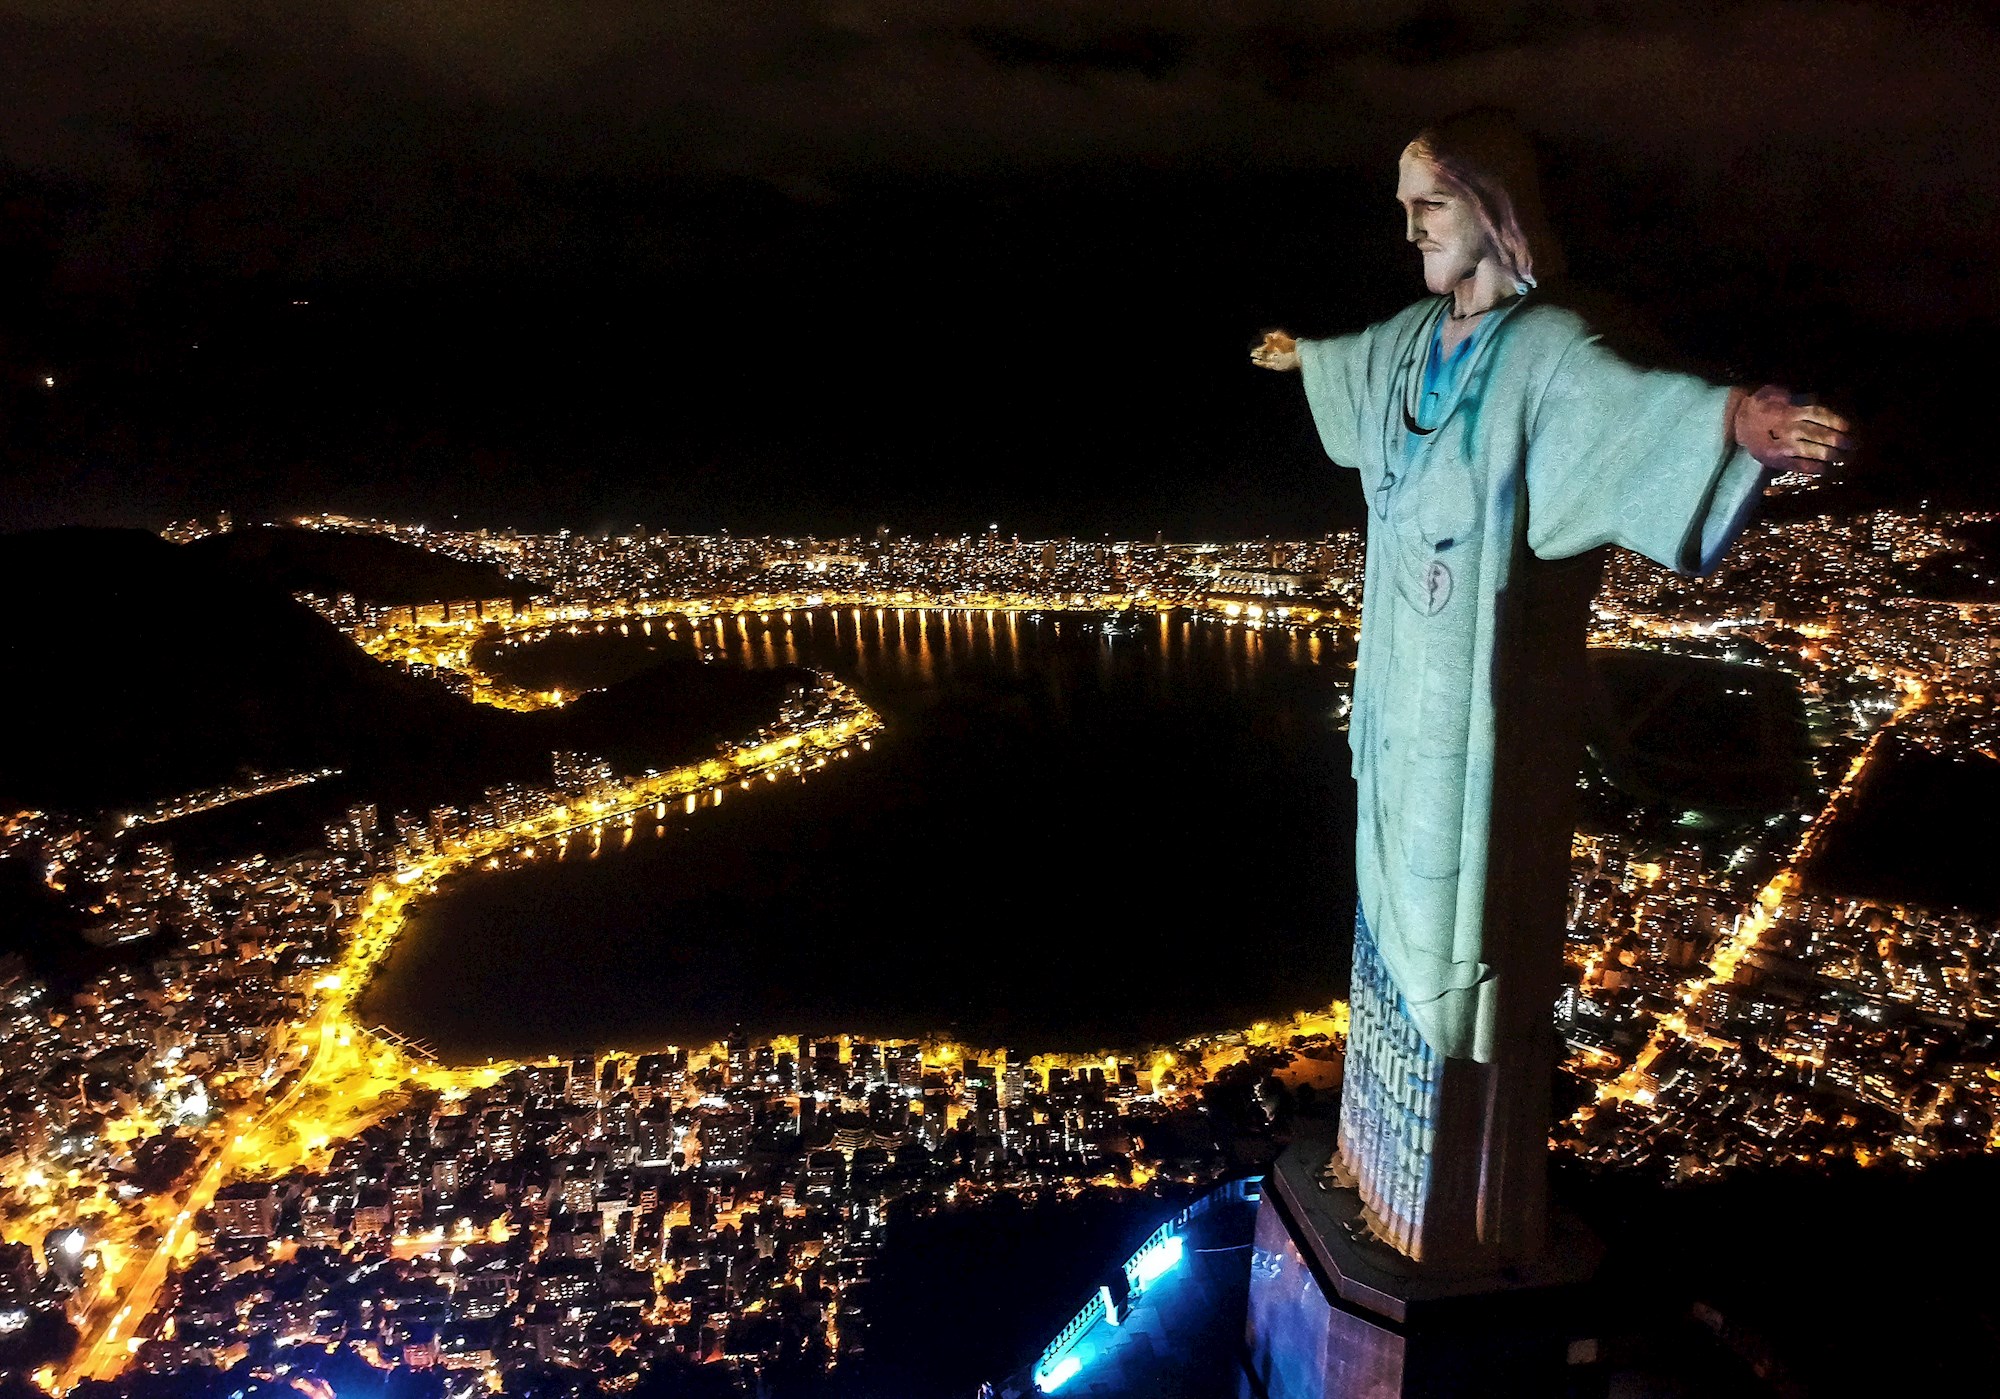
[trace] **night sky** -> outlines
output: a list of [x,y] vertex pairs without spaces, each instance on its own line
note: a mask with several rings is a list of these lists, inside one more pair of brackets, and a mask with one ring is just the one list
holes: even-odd
[[325,0],[310,6],[248,6],[229,0],[0,0],[0,525],[141,524],[226,508],[247,519],[324,509],[466,524],[801,532],[1004,528],[1034,534],[1303,535],[1352,518],[1351,486],[1325,468],[1293,381],[1248,369],[1244,352],[1266,326],[1325,332],[1377,319],[1422,291],[1392,198],[1395,152],[1424,120],[1479,101],[1511,105],[1545,148],[1549,202],[1578,283],[1615,299],[1606,316],[1634,346],[1716,375],[1814,388],[1859,417],[1869,446],[1844,499],[1995,503],[1993,453],[1959,404],[1979,403],[2000,296],[2000,32],[1966,10],[1918,4],[1396,3],[979,3]]

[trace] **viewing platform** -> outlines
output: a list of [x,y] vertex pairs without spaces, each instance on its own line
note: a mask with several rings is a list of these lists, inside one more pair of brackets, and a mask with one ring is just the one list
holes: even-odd
[[1237,1393],[1245,1313],[1249,1288],[1251,1241],[1263,1183],[1255,1178],[1225,1182],[1156,1229],[1050,1342],[1031,1366],[1012,1376],[994,1392],[1005,1399],[1060,1393],[1066,1399],[1203,1399]]

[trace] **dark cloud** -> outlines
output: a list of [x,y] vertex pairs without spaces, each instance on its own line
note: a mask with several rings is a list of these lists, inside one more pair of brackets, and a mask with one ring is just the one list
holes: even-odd
[[[1270,317],[1335,326],[1387,309],[1415,288],[1388,196],[1394,152],[1425,118],[1480,101],[1513,106],[1545,144],[1552,208],[1579,273],[1628,295],[1710,369],[1860,383],[1864,354],[2000,315],[2000,107],[1989,92],[2000,40],[1978,12],[1904,3],[1689,3],[1115,0],[1080,7],[1013,0],[736,0],[726,5],[664,5],[655,0],[329,0],[283,8],[220,0],[0,0],[0,302],[0,364],[116,345],[148,399],[120,400],[117,443],[78,435],[71,480],[119,481],[152,433],[192,481],[189,441],[209,442],[261,482],[286,467],[307,489],[341,474],[400,482],[394,455],[416,443],[438,463],[480,461],[563,517],[559,431],[630,472],[664,441],[694,463],[666,509],[728,493],[728,463],[759,457],[773,482],[836,456],[876,463],[856,494],[918,501],[947,416],[906,401],[951,402],[957,370],[905,357],[907,330],[956,335],[1010,406],[979,448],[993,464],[1034,460],[1044,442],[1075,437],[1097,462],[1145,451],[1162,478],[1198,483],[1219,459],[1264,476],[1231,499],[1295,494],[1311,445],[1294,422],[1284,465],[1257,466],[1248,435],[1270,410],[1236,382],[1236,340]],[[190,428],[168,372],[237,289],[335,288],[464,327],[465,342],[392,355],[407,403],[373,426],[297,440],[252,434],[218,405],[258,397],[285,429],[329,411],[260,378],[217,387]],[[573,346],[724,345],[747,330],[842,369],[772,408],[695,355],[674,411],[634,420],[643,387]],[[1129,365],[1108,372],[1061,348],[1075,334],[1126,336]],[[1127,442],[1100,405],[1124,398],[1154,414],[1153,438]],[[342,345],[409,340],[406,323],[356,312]],[[1173,496],[1138,469],[1101,489],[1112,502]],[[516,342],[500,332],[517,302],[542,318]],[[374,387],[336,355],[342,390],[367,399]],[[432,360],[477,362],[448,393]],[[92,300],[148,308],[88,322]],[[998,484],[967,509],[1000,509],[1010,489]],[[463,423],[433,406],[463,396]],[[395,289],[471,288],[429,299]],[[490,361],[494,343],[532,370]]]
[[1002,67],[1048,70],[1076,82],[1100,75],[1135,75],[1158,83],[1183,67],[1196,47],[1190,35],[1159,28],[1109,28],[1052,38],[1013,27],[974,24],[965,31],[967,43]]
[[0,159],[23,170],[195,206],[234,196],[318,244],[359,236],[396,199],[435,203],[474,170],[487,181],[663,178],[687,170],[826,184],[858,171],[955,172],[1062,162],[1218,162],[1293,169],[1361,160],[1433,112],[1481,99],[1508,102],[1545,135],[1636,174],[1688,182],[1745,225],[1772,218],[1865,227],[1900,247],[1931,235],[1905,213],[1946,169],[1970,216],[1991,210],[2000,164],[1980,157],[2000,134],[1987,77],[2000,63],[1992,30],[1941,8],[1882,4],[1407,4],[1335,5],[1116,3],[1086,8],[997,3],[798,3],[747,0],[725,6],[356,0],[274,8],[214,0],[126,0],[97,4],[0,2],[0,80],[11,97]]

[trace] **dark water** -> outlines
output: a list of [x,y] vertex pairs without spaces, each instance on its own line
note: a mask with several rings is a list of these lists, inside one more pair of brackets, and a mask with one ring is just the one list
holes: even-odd
[[798,782],[762,783],[707,809],[572,843],[563,858],[458,880],[426,907],[369,994],[368,1012],[458,1058],[713,1038],[738,1021],[757,1032],[953,1033],[975,1044],[1086,1048],[1176,1037],[1329,1001],[1344,991],[1352,904],[1353,793],[1338,721],[1352,653],[1330,639],[1150,617],[1137,635],[1104,638],[1078,618],[889,611],[711,622],[694,641],[687,626],[594,630],[498,651],[488,661],[505,676],[541,686],[602,684],[698,646],[722,664],[821,666],[852,682],[888,722],[871,751]]
[[1937,909],[1961,908],[1986,917],[2000,916],[2000,863],[1993,857],[2000,846],[2000,763],[1979,753],[1945,756],[1899,742],[1882,754],[1862,785],[1851,812],[1832,827],[1808,869],[1808,885],[1816,891],[1855,898],[1910,903]]

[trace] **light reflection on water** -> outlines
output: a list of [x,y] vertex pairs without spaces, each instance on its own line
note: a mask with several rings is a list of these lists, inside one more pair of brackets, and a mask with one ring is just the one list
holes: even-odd
[[666,661],[825,668],[853,684],[888,722],[872,753],[716,800],[686,799],[605,841],[601,825],[549,845],[542,858],[458,883],[431,902],[378,981],[369,1009],[457,1057],[704,1039],[736,1022],[769,1032],[955,1032],[980,1044],[1123,1044],[1209,1030],[1332,999],[1343,988],[1351,906],[1352,799],[1343,738],[1331,722],[1348,675],[1349,640],[1263,632],[1164,613],[1125,635],[1099,636],[1088,616],[889,607],[644,623],[483,650],[479,661],[518,683],[602,686]]

